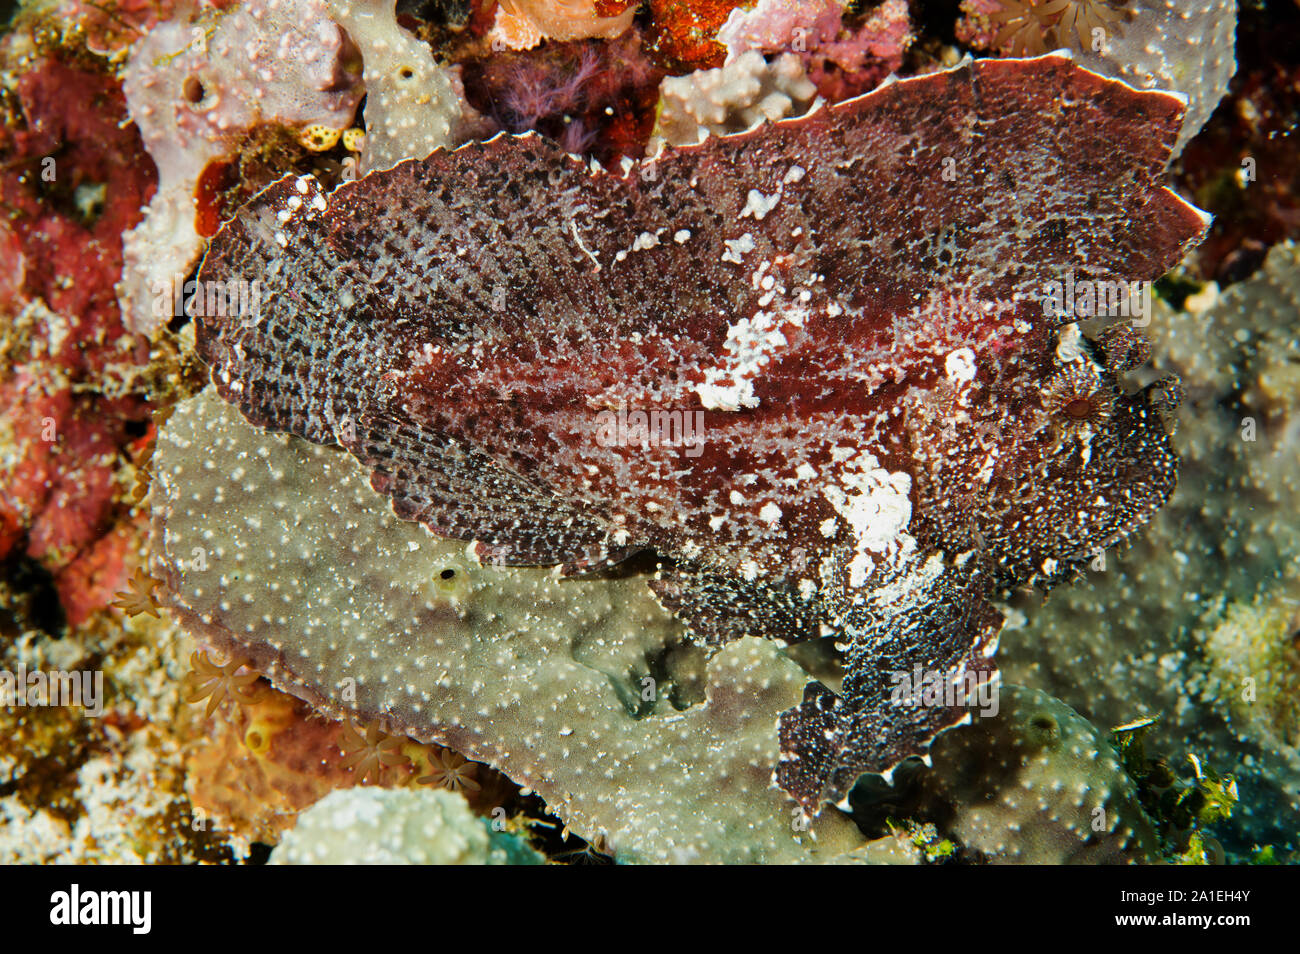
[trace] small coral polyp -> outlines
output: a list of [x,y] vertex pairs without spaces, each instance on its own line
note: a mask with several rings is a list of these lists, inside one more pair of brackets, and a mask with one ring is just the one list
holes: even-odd
[[[890,704],[890,674],[920,669],[974,689],[992,679],[1001,616],[990,601],[1004,586],[1052,581],[1146,522],[1171,493],[1177,462],[1148,393],[1126,394],[1092,365],[1087,346],[1037,304],[1049,282],[1072,270],[1095,281],[1154,280],[1204,232],[1206,218],[1159,183],[1183,114],[1178,97],[1134,90],[1056,57],[982,62],[899,82],[804,117],[662,153],[616,174],[585,164],[537,136],[503,137],[395,165],[326,194],[312,177],[289,177],[267,190],[214,238],[199,280],[259,277],[267,304],[255,325],[221,316],[199,318],[197,343],[219,393],[256,425],[350,451],[402,518],[469,542],[480,559],[501,566],[559,565],[567,576],[603,569],[645,550],[661,557],[651,589],[709,651],[749,635],[795,643],[835,633],[846,656],[842,690],[814,682],[780,720],[776,780],[808,816],[844,796],[863,771],[886,772],[971,713],[964,703],[902,708]],[[619,407],[700,415],[703,447],[599,441],[602,409]],[[1056,419],[1087,422],[1085,453],[1044,423],[1043,390],[1063,396]],[[258,650],[259,633],[233,634]]]
[[1102,432],[1110,422],[1116,410],[1116,393],[1114,385],[1103,380],[1096,368],[1080,362],[1070,364],[1052,376],[1044,387],[1043,402],[1054,426],[1065,435],[1087,441],[1094,434]]
[[1093,46],[1095,31],[1100,30],[1103,37],[1118,31],[1126,16],[1119,5],[1108,0],[995,0],[1001,7],[991,18],[1004,26],[993,42],[1018,54],[1043,54],[1048,48],[1068,44],[1073,33],[1083,47]]

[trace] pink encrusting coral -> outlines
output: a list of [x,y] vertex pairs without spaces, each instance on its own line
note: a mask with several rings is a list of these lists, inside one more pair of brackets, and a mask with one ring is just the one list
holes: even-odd
[[904,55],[913,38],[907,0],[885,0],[860,21],[845,22],[845,5],[838,0],[761,0],[752,9],[737,7],[718,33],[718,41],[727,47],[729,64],[751,49],[765,53],[794,52],[803,58],[810,79],[828,100],[836,102],[869,90],[902,65]]
[[110,400],[88,393],[76,393],[61,379],[20,370],[0,382],[0,409],[4,409],[4,456],[0,463],[0,560],[20,553],[43,565],[52,574],[68,621],[75,624],[109,603],[134,557],[139,543],[128,535],[110,533],[124,509],[117,474],[123,449],[130,441],[130,425],[147,418],[147,405],[137,396]]
[[[74,26],[84,34],[84,41],[88,52],[109,58],[117,57],[155,25],[172,17],[178,7],[192,6],[192,0],[67,0],[59,5],[58,15],[63,23]],[[229,5],[233,0],[203,0],[206,5],[217,7]]]
[[125,122],[125,105],[116,81],[104,72],[52,56],[34,60],[14,84],[18,108],[13,122],[0,129],[0,199],[9,213],[0,234],[6,268],[0,283],[0,310],[5,320],[0,342],[0,446],[0,560],[24,555],[52,574],[68,620],[75,623],[110,600],[136,547],[121,536],[105,536],[122,513],[117,473],[133,429],[147,421],[148,409],[141,397],[123,394],[105,398],[102,392],[122,389],[117,379],[146,354],[123,327],[113,287],[123,262],[121,233],[139,221],[140,209],[153,190],[154,174],[135,129]]
[[868,91],[902,66],[904,56],[914,39],[907,0],[887,0],[870,12],[864,21],[848,30],[846,36],[812,51],[807,57],[809,78],[818,88],[820,93],[832,101],[837,101]]
[[46,358],[73,374],[100,371],[108,362],[128,360],[140,353],[124,339],[120,311],[111,289],[122,266],[122,233],[140,220],[140,208],[153,192],[155,177],[136,130],[126,122],[122,92],[113,77],[52,57],[35,63],[15,84],[22,122],[0,130],[0,151],[6,159],[0,170],[0,200],[8,211],[4,243],[17,252],[16,267],[7,276],[9,308],[16,312],[26,300],[41,299],[51,312],[36,334],[45,341]]
[[8,265],[0,274],[0,314],[16,314],[21,308],[23,300],[22,294],[26,275],[26,261],[20,236],[4,222],[0,220],[0,259]]
[[789,3],[778,0],[761,0],[751,8],[740,6],[733,10],[718,32],[717,39],[727,47],[729,62],[750,49],[766,53],[791,51],[800,52],[821,47],[836,40],[841,31],[844,7],[838,0],[795,0]]
[[[472,540],[482,561],[592,571],[649,548],[665,558],[652,589],[710,647],[750,634],[794,642],[834,633],[847,655],[842,692],[815,683],[781,719],[779,784],[810,813],[844,794],[861,771],[885,771],[967,716],[966,695],[991,678],[1000,617],[989,601],[998,587],[1032,581],[1050,586],[1145,522],[1173,490],[1176,466],[1152,392],[1121,393],[1116,384],[1130,351],[1089,344],[1042,300],[1052,281],[1148,281],[1171,267],[1204,229],[1205,218],[1158,182],[1181,118],[1180,100],[1106,80],[1060,57],[981,62],[901,82],[801,118],[663,153],[618,175],[587,167],[539,137],[501,138],[405,163],[325,195],[312,177],[288,177],[266,191],[215,238],[199,277],[267,283],[260,314],[199,317],[198,345],[220,393],[257,425],[348,448],[401,515],[449,537]],[[1062,419],[1050,383],[1064,372],[1113,398],[1087,429]],[[955,690],[937,704],[900,704],[890,696],[898,674],[918,671]]]

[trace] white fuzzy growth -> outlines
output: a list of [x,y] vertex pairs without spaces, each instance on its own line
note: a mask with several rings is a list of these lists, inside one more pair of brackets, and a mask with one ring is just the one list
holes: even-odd
[[757,189],[751,189],[748,193],[746,203],[740,214],[741,219],[752,214],[756,220],[761,220],[774,209],[779,202],[781,197],[780,191],[770,196],[765,195]]
[[742,256],[754,250],[756,246],[753,236],[748,232],[734,240],[728,239],[723,241],[726,249],[720,258],[724,261],[728,261],[738,264],[743,264]]
[[409,791],[361,787],[332,792],[300,816],[295,827],[285,834],[271,857],[271,864],[293,865],[358,863],[375,864],[538,864],[542,857],[509,836],[497,833],[473,815],[462,797],[452,792],[424,789]]
[[968,383],[974,379],[976,372],[975,354],[971,348],[960,348],[949,353],[946,358],[945,365],[946,378],[950,381],[960,384]]
[[642,232],[634,241],[631,251],[639,251],[655,247],[659,244],[659,240],[658,235],[647,232]]
[[696,391],[704,408],[710,410],[738,411],[743,407],[756,407],[759,403],[754,390],[752,381],[746,379],[733,382],[725,386],[709,383],[698,385]]
[[827,485],[822,493],[849,526],[855,538],[855,556],[850,563],[850,587],[862,587],[876,565],[871,555],[887,557],[895,554],[912,540],[905,532],[909,525],[912,510],[910,501],[911,477],[903,472],[892,473],[881,467],[874,455],[864,451],[854,462],[856,469],[842,471],[839,485]]
[[773,354],[786,346],[788,342],[771,313],[759,312],[751,319],[745,318],[729,326],[724,346],[727,354],[721,367],[707,369],[705,382],[695,388],[705,409],[735,411],[740,409],[757,407],[759,403],[753,388],[753,379],[771,359]]

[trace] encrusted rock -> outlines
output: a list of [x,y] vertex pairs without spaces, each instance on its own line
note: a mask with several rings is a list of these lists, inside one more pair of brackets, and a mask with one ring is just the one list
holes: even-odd
[[175,277],[187,273],[203,247],[195,222],[195,186],[207,163],[227,154],[242,135],[260,124],[278,123],[295,128],[316,125],[342,130],[350,124],[362,92],[354,55],[338,25],[330,20],[322,0],[251,0],[225,12],[206,11],[195,16],[188,7],[177,18],[158,24],[132,46],[123,84],[130,113],[159,172],[158,188],[141,223],[124,237],[125,268],[117,290],[127,328],[148,335],[172,319]]
[[1215,627],[1197,635],[1208,666],[1200,695],[1220,712],[1227,714],[1229,726],[1239,738],[1262,747],[1286,759],[1290,767],[1292,791],[1296,792],[1295,777],[1300,775],[1300,574],[1291,575],[1250,602],[1242,600],[1227,605]]
[[907,0],[885,0],[864,13],[865,21],[848,24],[843,22],[846,5],[842,0],[761,0],[752,7],[736,7],[718,32],[717,39],[727,47],[729,64],[751,49],[767,53],[797,52],[825,95],[834,102],[867,89],[902,65],[903,56],[913,39]]

